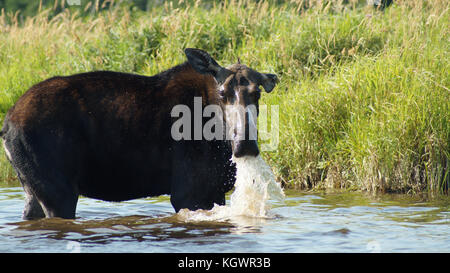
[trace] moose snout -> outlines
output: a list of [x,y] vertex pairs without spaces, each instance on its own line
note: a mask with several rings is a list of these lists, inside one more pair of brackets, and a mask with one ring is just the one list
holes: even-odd
[[237,108],[240,110],[235,117],[236,123],[233,132],[233,153],[235,157],[250,156],[255,156],[259,155],[259,151],[258,147],[257,138],[256,117],[256,109],[253,110],[241,108]]
[[259,155],[259,149],[257,143],[257,141],[253,140],[241,140],[235,142],[233,154],[237,158],[245,156],[253,156],[255,157]]

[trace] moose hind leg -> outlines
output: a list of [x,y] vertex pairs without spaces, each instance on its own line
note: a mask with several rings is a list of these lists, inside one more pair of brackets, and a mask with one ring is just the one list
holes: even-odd
[[38,201],[38,200],[34,195],[30,193],[26,193],[26,195],[25,206],[23,212],[23,219],[26,220],[31,220],[35,219],[44,218],[45,214],[41,206]]
[[41,202],[46,218],[54,217],[58,217],[68,219],[73,219],[75,218],[77,202],[79,197],[76,195],[62,195],[66,197],[61,198],[47,199]]
[[32,181],[35,183],[26,183],[24,186],[26,197],[25,207],[23,213],[23,219],[28,220],[46,217],[48,218],[53,217],[59,217],[67,219],[74,219],[75,217],[78,195],[69,185],[60,181],[60,183],[55,183],[55,178],[48,176],[49,177],[39,179]]

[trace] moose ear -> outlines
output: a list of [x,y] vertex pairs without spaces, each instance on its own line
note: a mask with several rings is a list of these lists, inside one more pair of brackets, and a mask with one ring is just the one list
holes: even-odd
[[219,72],[221,68],[219,64],[206,52],[200,49],[186,48],[184,51],[191,66],[198,72],[202,74],[212,74],[214,77]]
[[227,77],[232,73],[228,70],[222,67],[206,52],[200,49],[186,48],[184,51],[191,66],[198,72],[202,74],[210,74],[215,77],[218,83],[223,83]]
[[270,93],[278,82],[279,81],[278,77],[274,74],[269,74],[261,73],[262,77],[262,82],[261,84],[266,92],[269,93]]

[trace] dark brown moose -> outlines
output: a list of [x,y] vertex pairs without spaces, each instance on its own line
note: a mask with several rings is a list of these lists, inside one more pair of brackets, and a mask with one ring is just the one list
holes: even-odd
[[[232,156],[257,156],[259,152],[256,140],[248,138],[249,126],[255,126],[249,112],[244,112],[244,118],[228,114],[225,110],[226,105],[258,106],[261,85],[267,92],[271,92],[278,80],[275,75],[260,73],[239,63],[223,69],[207,52],[197,49],[184,49],[188,61],[151,77],[124,73],[101,71],[54,77],[41,82],[30,88],[7,113],[0,135],[8,158],[16,172],[26,194],[26,202],[23,214],[24,220],[46,217],[74,218],[79,195],[109,201],[121,201],[170,193],[175,212],[185,207],[191,210],[210,209],[216,204],[225,205],[225,193],[234,186],[236,169],[230,160]],[[172,125],[176,120],[170,113],[176,105],[185,105],[194,112],[194,97],[200,97],[202,106],[217,105],[224,110],[223,125],[228,125],[229,130],[222,130],[231,137],[218,139],[174,139],[171,133]]]

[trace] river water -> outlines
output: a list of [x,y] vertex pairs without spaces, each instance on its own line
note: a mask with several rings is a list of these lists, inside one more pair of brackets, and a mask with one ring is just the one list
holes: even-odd
[[[21,215],[24,203],[24,195],[21,186],[4,186],[0,188],[0,252],[191,252],[223,253],[228,252],[450,252],[450,198],[446,196],[429,197],[423,196],[387,195],[374,196],[357,192],[335,192],[331,193],[286,191],[283,196],[277,184],[270,181],[270,172],[259,179],[254,177],[249,183],[248,173],[239,173],[235,193],[228,195],[226,206],[217,206],[211,211],[191,211],[183,210],[176,214],[171,206],[169,196],[141,199],[118,203],[100,201],[81,197],[77,209],[77,220],[47,219],[23,221]],[[263,174],[266,170],[257,163],[255,167]],[[251,191],[250,184],[257,190]]]

